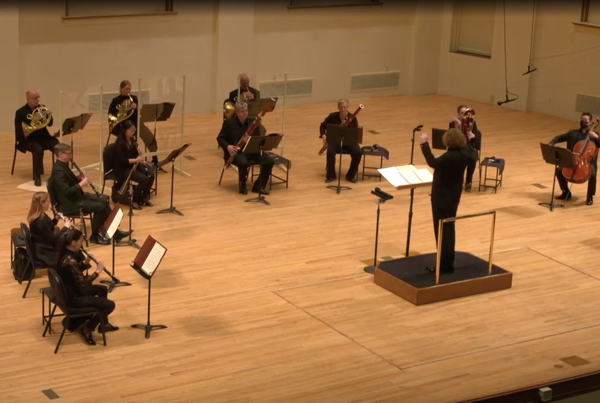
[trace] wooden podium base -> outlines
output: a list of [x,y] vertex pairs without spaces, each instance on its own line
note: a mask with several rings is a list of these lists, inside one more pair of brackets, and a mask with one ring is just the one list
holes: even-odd
[[435,284],[435,273],[428,271],[426,267],[434,268],[436,254],[432,253],[384,261],[379,264],[374,273],[374,283],[416,305],[420,305],[511,288],[512,284],[512,273],[505,270],[495,265],[492,266],[492,274],[488,274],[488,262],[466,252],[456,252],[455,261],[455,273],[441,274],[439,284]]

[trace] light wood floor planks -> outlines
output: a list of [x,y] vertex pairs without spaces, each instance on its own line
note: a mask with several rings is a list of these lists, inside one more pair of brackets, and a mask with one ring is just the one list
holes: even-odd
[[[116,248],[116,276],[134,285],[116,288],[110,295],[118,307],[110,319],[122,329],[108,335],[108,346],[85,346],[76,334],[67,334],[57,355],[52,354],[58,335],[42,336],[39,288],[48,284],[44,273],[38,273],[26,299],[20,298],[24,285],[17,285],[10,272],[9,231],[25,219],[32,193],[16,187],[31,179],[30,155],[18,154],[14,176],[9,175],[13,133],[3,134],[7,145],[0,153],[6,163],[0,175],[3,212],[0,222],[6,235],[5,251],[0,256],[0,307],[3,311],[0,338],[0,394],[2,402],[46,402],[41,390],[54,389],[64,402],[436,402],[456,402],[546,383],[600,370],[600,358],[596,346],[600,330],[598,242],[599,207],[585,205],[586,184],[573,186],[574,198],[553,212],[537,203],[549,201],[554,168],[542,161],[539,144],[576,126],[576,122],[438,95],[351,100],[351,111],[360,102],[366,106],[358,118],[365,131],[365,144],[377,143],[391,151],[385,166],[409,164],[412,129],[421,123],[429,134],[432,127],[446,128],[458,103],[474,107],[483,137],[482,155],[506,159],[504,183],[495,195],[490,190],[463,194],[459,214],[497,210],[494,263],[514,273],[512,289],[417,307],[373,284],[372,275],[364,273],[362,261],[373,257],[376,205],[370,190],[377,185],[395,197],[381,206],[379,256],[402,257],[406,246],[409,194],[369,177],[338,195],[323,184],[325,157],[319,155],[318,125],[336,103],[286,107],[283,154],[292,161],[289,189],[277,184],[267,198],[272,206],[243,202],[248,196],[238,195],[236,172],[226,172],[221,186],[217,185],[223,162],[215,141],[221,122],[220,114],[185,115],[185,142],[193,142],[181,166],[191,177],[175,174],[174,206],[186,215],[154,213],[169,206],[170,174],[159,174],[159,193],[154,206],[135,213],[132,227],[140,245],[149,233],[169,249],[152,283],[152,323],[168,325],[145,339],[142,331],[128,326],[146,321],[147,282],[128,266],[138,251],[131,247]],[[410,251],[425,254],[435,249],[427,189],[416,189]],[[485,258],[489,250],[490,217],[482,217],[457,223],[457,248]],[[75,161],[82,167],[98,162],[98,124],[91,123],[84,134],[75,134]],[[158,124],[158,145],[176,145],[180,119]],[[262,120],[269,132],[280,132],[284,117],[280,108]],[[89,250],[110,265],[111,247],[91,246]],[[590,362],[573,368],[559,360],[574,354]],[[414,156],[415,165],[425,163],[417,145]],[[88,176],[100,183],[99,172],[90,168]],[[46,171],[50,173],[50,157],[46,156]]]

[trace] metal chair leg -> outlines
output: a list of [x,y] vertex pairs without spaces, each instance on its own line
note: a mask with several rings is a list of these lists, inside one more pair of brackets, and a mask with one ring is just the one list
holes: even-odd
[[14,173],[14,170],[16,159],[17,150],[16,145],[15,145],[13,158],[11,171],[11,175],[15,174]]

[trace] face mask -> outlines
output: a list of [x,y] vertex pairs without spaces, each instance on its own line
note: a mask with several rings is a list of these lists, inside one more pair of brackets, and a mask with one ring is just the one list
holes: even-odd
[[588,122],[584,121],[586,120],[581,120],[580,123],[580,127],[582,128],[586,128],[588,126]]

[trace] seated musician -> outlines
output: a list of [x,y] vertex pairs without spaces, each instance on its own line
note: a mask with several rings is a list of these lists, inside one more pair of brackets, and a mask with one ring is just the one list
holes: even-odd
[[475,120],[472,121],[472,126],[463,128],[463,120],[465,117],[465,112],[468,108],[464,105],[459,105],[457,108],[457,118],[453,120],[449,123],[449,128],[456,128],[466,133],[469,146],[472,151],[472,157],[469,161],[466,171],[465,184],[465,190],[470,191],[472,187],[472,180],[473,176],[479,156],[479,152],[481,148],[482,133],[477,129],[477,124]]
[[[66,291],[67,307],[93,307],[98,309],[105,325],[104,332],[115,331],[119,329],[108,322],[108,316],[115,310],[115,303],[107,298],[108,290],[106,286],[92,283],[99,275],[105,267],[102,261],[99,261],[96,270],[90,275],[84,275],[84,271],[91,267],[89,257],[85,258],[81,250],[84,235],[78,230],[72,228],[62,234],[58,241],[58,262],[55,267],[57,272],[63,283]],[[88,345],[96,345],[91,333],[102,322],[97,315],[85,321],[77,330]]]
[[[242,73],[240,76],[240,86],[239,90],[240,96],[240,101],[246,102],[251,100],[255,100],[260,98],[260,91],[250,86],[250,79],[246,73]],[[234,103],[238,101],[238,89],[234,89],[236,90],[231,91],[227,100],[228,101]]]
[[[52,193],[57,210],[67,216],[72,216],[80,214],[80,210],[85,214],[92,214],[92,234],[90,238],[91,242],[104,245],[110,244],[110,240],[106,237],[103,229],[103,225],[110,212],[110,209],[107,197],[95,191],[96,194],[85,193],[82,189],[92,183],[87,176],[80,174],[78,178],[69,167],[72,152],[71,148],[68,144],[60,143],[53,148],[57,159],[53,166],[51,175],[49,181],[48,191]],[[114,236],[117,241],[131,233],[117,230]]]
[[22,154],[29,150],[32,154],[34,186],[41,186],[41,177],[44,173],[43,156],[44,158],[44,150],[53,150],[53,148],[59,141],[49,133],[47,126],[52,126],[53,120],[51,110],[40,105],[39,101],[40,97],[38,92],[34,90],[30,90],[26,92],[26,104],[16,111],[14,120],[16,141],[16,147]]
[[[137,129],[138,121],[138,99],[136,95],[131,94],[131,83],[127,80],[122,80],[119,86],[119,95],[112,99],[108,112],[109,112],[109,120],[121,122],[124,120],[130,120]],[[139,135],[150,152],[155,152],[158,148],[156,138],[151,130],[141,121],[140,126]],[[111,134],[118,135],[116,124],[112,127]],[[152,157],[152,161],[156,166],[158,163],[158,158],[156,155]],[[129,109],[121,112],[119,109],[126,105],[129,104]],[[167,172],[162,168],[157,168],[161,172]],[[130,116],[125,119],[128,114]]]
[[[220,132],[217,137],[217,142],[224,152],[224,158],[226,162],[230,156],[234,156],[233,163],[238,167],[239,177],[239,194],[247,194],[246,184],[248,172],[248,168],[250,164],[260,163],[260,173],[259,178],[253,183],[252,192],[268,195],[270,192],[266,190],[266,186],[269,180],[274,163],[274,161],[267,153],[259,154],[250,154],[244,153],[236,146],[253,122],[248,117],[248,108],[246,102],[237,102],[235,105],[235,115],[224,121]],[[257,126],[250,135],[259,135],[259,129]]]
[[58,218],[55,216],[52,220],[46,213],[50,207],[50,200],[47,192],[35,192],[32,198],[27,220],[38,261],[46,267],[53,267],[56,265],[57,251],[56,247],[58,238],[69,228],[73,225],[71,219],[66,219],[63,226],[60,231],[56,232],[55,228],[58,223]]
[[[331,112],[320,125],[320,136],[324,145],[327,144],[326,130],[328,124],[340,125],[348,119],[352,119],[347,126],[358,126],[357,118],[348,112],[349,101],[346,99],[340,99],[337,104],[338,108],[338,112]],[[362,156],[361,147],[357,144],[350,146],[343,146],[343,151],[348,152],[351,156],[351,162],[348,170],[346,174],[346,180],[354,183],[358,182],[356,178]],[[337,179],[336,168],[335,164],[336,158],[336,154],[341,152],[339,144],[329,144],[327,150],[326,178],[325,183],[331,182]]]
[[[585,140],[588,136],[596,147],[600,147],[600,140],[598,134],[594,131],[590,130],[592,119],[592,114],[585,112],[580,115],[580,128],[571,130],[568,132],[555,137],[548,143],[551,145],[562,142],[567,142],[566,148],[572,151],[578,151],[574,149],[578,141]],[[586,203],[592,206],[596,188],[597,168],[597,156],[591,160],[590,167],[591,175],[588,181]],[[562,173],[562,168],[556,168],[556,176],[560,187],[562,191],[561,195],[555,197],[556,199],[563,200],[569,200],[572,195],[568,185],[568,181]]]
[[134,139],[136,128],[131,120],[126,120],[119,125],[117,130],[118,136],[115,143],[114,172],[118,182],[124,183],[135,165],[135,169],[131,175],[130,180],[135,183],[132,199],[132,208],[140,210],[142,205],[153,206],[150,200],[150,190],[155,180],[153,170],[146,165],[144,157]]

